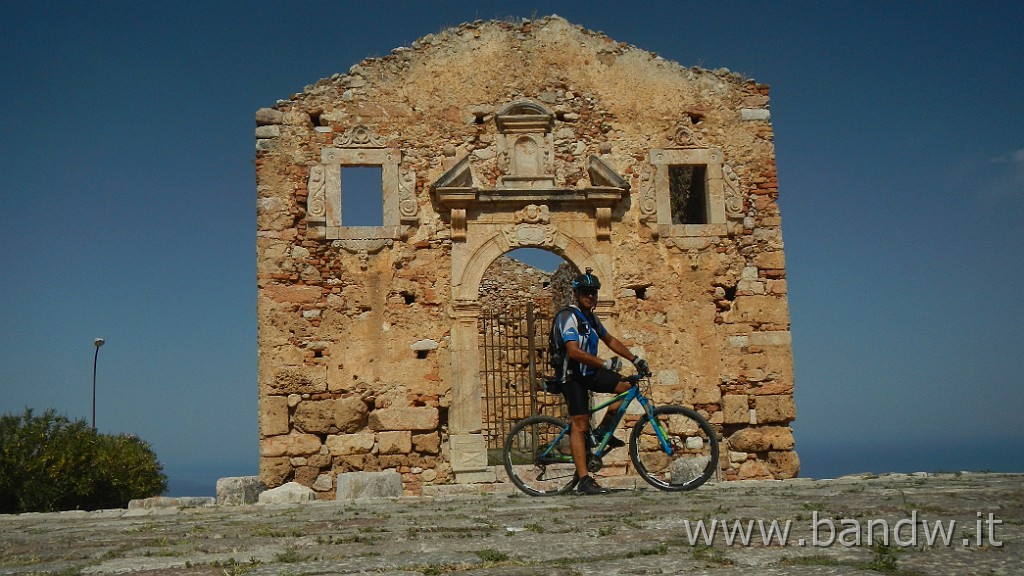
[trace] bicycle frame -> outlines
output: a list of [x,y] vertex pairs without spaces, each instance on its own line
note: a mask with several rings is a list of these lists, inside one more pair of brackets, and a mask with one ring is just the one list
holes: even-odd
[[[626,378],[634,384],[630,389],[589,410],[590,415],[617,402],[622,401],[613,418],[613,423],[605,434],[593,448],[594,455],[600,457],[605,454],[609,439],[624,417],[628,408],[634,400],[638,401],[650,419],[660,445],[667,455],[673,455],[673,449],[667,438],[667,433],[653,416],[655,407],[652,401],[643,394],[638,383],[641,378],[637,376]],[[555,457],[550,454],[572,429],[569,423],[538,457],[543,461],[569,462],[573,461],[571,455],[559,454]]]

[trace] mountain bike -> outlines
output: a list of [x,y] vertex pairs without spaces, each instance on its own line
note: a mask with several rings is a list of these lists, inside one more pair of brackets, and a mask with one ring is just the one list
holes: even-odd
[[[643,409],[643,413],[634,425],[627,444],[630,459],[638,475],[654,487],[668,491],[689,491],[701,486],[714,475],[719,465],[719,444],[716,430],[696,411],[680,406],[656,407],[650,399],[650,375],[636,375],[625,378],[633,384],[630,389],[591,409],[591,415],[621,399],[621,404],[614,416],[614,423],[602,437],[596,438],[588,431],[587,470],[594,474],[604,467],[602,458],[609,452],[608,441],[635,399]],[[504,444],[502,455],[505,470],[515,486],[530,496],[548,496],[566,493],[573,489],[577,482],[575,467],[569,446],[570,424],[563,420],[545,415],[534,415],[517,422],[511,430]]]

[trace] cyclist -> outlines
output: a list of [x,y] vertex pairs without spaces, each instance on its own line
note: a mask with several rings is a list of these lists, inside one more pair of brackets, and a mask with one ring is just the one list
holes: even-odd
[[[571,421],[570,450],[575,464],[578,481],[576,489],[579,494],[597,494],[608,493],[589,474],[586,463],[586,435],[589,429],[589,391],[604,393],[619,393],[627,391],[630,386],[618,372],[622,361],[617,357],[602,361],[597,355],[599,340],[604,342],[611,351],[633,363],[638,373],[650,373],[647,362],[634,354],[622,343],[608,332],[594,313],[601,283],[588,267],[585,273],[574,278],[572,285],[576,303],[572,311],[559,313],[555,319],[556,327],[566,347],[563,391]],[[621,402],[608,406],[605,418],[595,431],[599,437],[603,436],[607,426]],[[621,447],[625,443],[613,436],[609,441],[609,448]],[[585,320],[582,327],[578,314]]]

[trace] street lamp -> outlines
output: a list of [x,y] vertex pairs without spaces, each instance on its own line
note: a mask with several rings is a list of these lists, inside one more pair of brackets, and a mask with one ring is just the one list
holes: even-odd
[[96,395],[96,372],[99,348],[106,342],[101,338],[96,338],[94,342],[95,349],[93,371],[92,390],[92,430],[96,429],[95,421]]

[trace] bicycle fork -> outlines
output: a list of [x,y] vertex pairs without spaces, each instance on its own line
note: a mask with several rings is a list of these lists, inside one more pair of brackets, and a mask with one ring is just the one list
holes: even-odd
[[672,446],[668,439],[668,433],[663,427],[660,421],[655,418],[655,410],[653,404],[645,397],[641,395],[636,398],[644,409],[651,424],[662,450],[668,455],[672,455],[674,451]]

